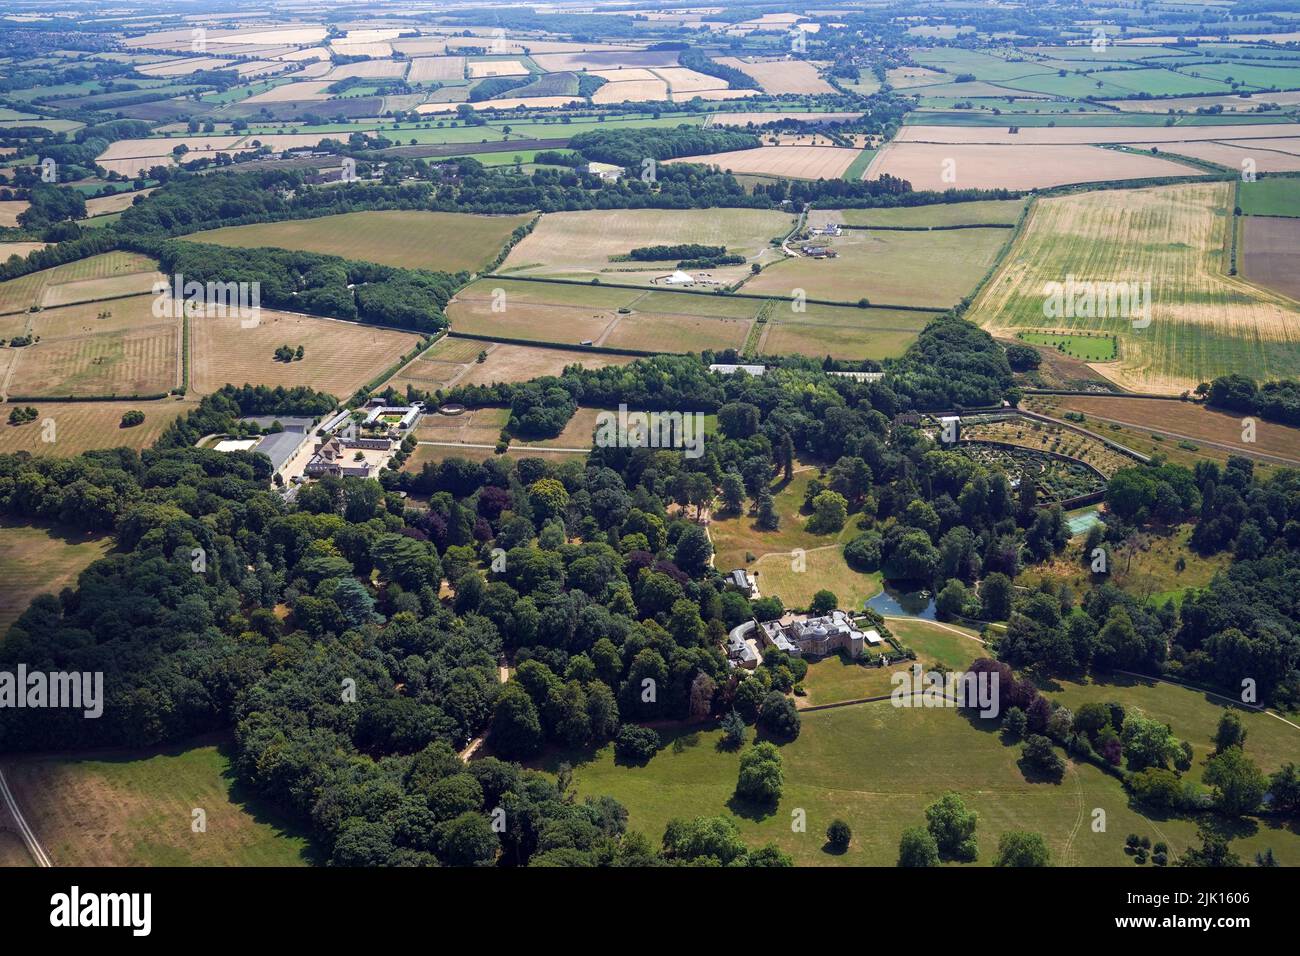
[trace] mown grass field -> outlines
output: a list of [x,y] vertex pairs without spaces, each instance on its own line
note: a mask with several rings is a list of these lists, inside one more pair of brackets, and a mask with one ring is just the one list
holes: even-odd
[[[200,395],[214,391],[225,384],[307,385],[345,399],[405,355],[420,341],[418,335],[354,323],[262,309],[257,327],[243,328],[240,318],[191,318],[191,384]],[[274,360],[274,352],[280,345],[304,346],[304,359],[286,363]]]
[[[808,483],[818,476],[816,469],[808,468],[795,472],[789,483],[781,476],[772,484],[771,491],[780,520],[778,530],[768,531],[758,528],[753,517],[747,514],[733,515],[714,511],[709,530],[715,548],[715,565],[725,571],[749,566],[747,554],[753,554],[756,560],[770,553],[788,562],[793,549],[802,549],[810,554],[815,548],[845,543],[858,533],[854,526],[855,518],[851,516],[844,529],[832,535],[814,534],[806,529],[807,516],[800,513]],[[759,590],[767,593],[760,576]]]
[[[198,399],[168,399],[142,402],[54,402],[38,401],[22,403],[37,408],[39,417],[33,422],[17,426],[0,422],[0,455],[23,451],[36,455],[70,456],[92,449],[122,447],[141,449],[152,445],[171,421],[193,409]],[[123,413],[131,408],[145,412],[145,421],[137,427],[120,428]],[[43,441],[44,423],[48,418],[54,422],[54,442]],[[0,350],[0,375],[4,370],[3,357],[9,350]]]
[[[22,757],[5,760],[5,773],[26,816],[56,866],[298,866],[312,862],[312,850],[306,836],[243,791],[234,778],[228,749],[210,744],[158,752],[135,752],[99,757]],[[192,832],[193,810],[206,813],[206,832]]]
[[982,224],[1015,224],[1024,208],[1024,199],[1011,200],[985,200],[894,208],[846,209],[841,214],[844,222],[850,225],[874,226],[923,227]]
[[1115,359],[1117,350],[1114,339],[1110,336],[1091,334],[1064,334],[1052,332],[1025,331],[1017,334],[1017,338],[1026,344],[1044,346],[1062,351],[1067,355],[1089,362],[1106,362]]
[[189,240],[243,248],[272,247],[300,250],[399,267],[452,272],[480,270],[492,262],[501,251],[514,229],[530,221],[529,214],[493,216],[411,210],[355,212],[313,219],[235,226],[192,234]]
[[773,553],[761,556],[748,569],[756,575],[762,596],[778,596],[787,608],[808,609],[816,592],[824,589],[832,591],[838,599],[838,606],[845,609],[861,609],[866,601],[881,590],[880,574],[860,573],[850,568],[844,560],[842,545],[822,545],[805,551],[798,561],[790,554]]
[[[854,304],[864,297],[872,303],[940,308],[952,307],[971,292],[992,265],[999,251],[1011,237],[1011,230],[999,228],[936,231],[881,231],[847,230],[827,243],[838,257],[823,259],[801,256],[773,264],[745,284],[745,292],[790,296],[793,289],[804,289],[807,297]],[[943,269],[936,269],[936,262],[943,262]]]
[[9,518],[0,518],[0,639],[28,606],[32,598],[42,593],[58,594],[61,589],[74,584],[81,571],[108,552],[112,545],[110,537],[84,534],[51,526],[25,524]]
[[[156,277],[157,262],[136,253],[115,251],[78,260],[0,283],[0,313],[21,312],[42,304],[49,288],[60,285],[144,274]],[[76,301],[76,296],[63,300]],[[126,291],[140,291],[132,287]]]
[[[599,278],[607,281],[648,285],[652,278],[673,272],[676,261],[659,263],[611,262],[611,257],[622,256],[639,247],[693,243],[726,247],[729,254],[744,255],[748,261],[766,262],[778,257],[769,241],[788,232],[794,221],[789,214],[765,210],[739,209],[704,209],[696,210],[600,210],[544,214],[532,233],[513,248],[500,273],[588,280]],[[709,270],[718,281],[729,282],[749,273],[749,262],[743,265]]]
[[1300,217],[1300,177],[1280,177],[1272,176],[1249,183],[1242,183],[1240,187],[1239,201],[1243,214],[1249,216],[1277,216]]
[[[1048,325],[1061,331],[1094,331],[1118,336],[1119,360],[1097,370],[1131,390],[1177,393],[1227,372],[1243,372],[1259,379],[1293,377],[1300,369],[1300,309],[1291,301],[1226,274],[1224,266],[1227,232],[1231,224],[1231,183],[1207,183],[1155,187],[1125,191],[1120,202],[1112,192],[1083,193],[1039,200],[1002,264],[974,303],[968,318],[999,334],[1011,334]],[[1045,316],[1048,283],[1064,283],[1072,275],[1076,282],[1115,283],[1151,283],[1150,324],[1137,329],[1141,316]]]
[[935,312],[806,304],[802,311],[795,311],[795,302],[777,300],[766,312],[766,323],[759,327],[756,343],[757,353],[763,355],[801,354],[817,358],[827,355],[847,359],[882,359],[901,355]]

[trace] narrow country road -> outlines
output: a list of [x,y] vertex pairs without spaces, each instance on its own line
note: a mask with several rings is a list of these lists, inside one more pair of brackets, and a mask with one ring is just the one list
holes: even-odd
[[33,831],[23,816],[5,778],[4,772],[0,769],[0,797],[13,820],[23,841],[36,864],[41,867],[53,867],[52,863]]

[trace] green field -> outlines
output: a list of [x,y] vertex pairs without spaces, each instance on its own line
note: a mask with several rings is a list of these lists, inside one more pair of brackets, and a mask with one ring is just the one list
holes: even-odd
[[1240,187],[1239,202],[1243,215],[1300,217],[1300,177],[1283,177],[1271,176],[1254,182],[1242,183]]
[[790,297],[795,289],[803,289],[808,298],[853,304],[865,297],[873,304],[914,306],[941,309],[952,307],[972,292],[1011,236],[1011,230],[970,228],[932,232],[847,230],[827,243],[838,256],[824,260],[803,256],[789,258],[768,267],[745,283],[744,291]]
[[[669,819],[721,814],[735,816],[747,843],[775,842],[801,865],[894,865],[900,835],[905,827],[924,823],[924,807],[947,790],[956,790],[978,815],[979,865],[990,864],[999,835],[1011,829],[1042,832],[1057,865],[1131,866],[1123,852],[1125,836],[1132,831],[1168,843],[1175,856],[1198,842],[1193,820],[1147,818],[1133,808],[1119,781],[1090,764],[1072,764],[1061,783],[1029,782],[1017,764],[1021,748],[1004,743],[992,722],[971,719],[950,709],[897,708],[887,701],[805,713],[799,738],[781,748],[785,783],[781,801],[775,809],[759,809],[733,801],[740,754],[718,750],[720,732],[710,729],[665,734],[666,746],[643,767],[615,765],[612,746],[593,753],[556,753],[544,765],[554,770],[562,760],[572,764],[578,798],[608,794],[628,807],[630,828],[641,831],[657,844]],[[1247,820],[1231,847],[1245,859],[1270,846],[1282,864],[1300,863],[1300,835]],[[850,823],[854,840],[845,855],[830,855],[823,850],[825,827],[837,816]],[[800,808],[807,814],[807,832],[791,832],[792,812]],[[1095,807],[1106,811],[1106,832],[1095,833],[1090,825]]]
[[188,240],[242,248],[275,247],[339,256],[403,268],[419,268],[449,272],[474,271],[486,267],[497,257],[515,228],[528,222],[530,215],[489,216],[425,211],[367,211],[309,219],[230,227],[190,234]]
[[1192,779],[1200,781],[1206,759],[1214,753],[1213,740],[1221,714],[1230,709],[1239,713],[1247,733],[1244,750],[1266,774],[1276,771],[1285,763],[1300,760],[1300,731],[1265,713],[1236,706],[1223,698],[1189,688],[1147,679],[1118,677],[1113,682],[1084,685],[1069,681],[1056,682],[1060,689],[1044,688],[1045,692],[1073,709],[1087,702],[1118,702],[1127,709],[1138,708],[1168,724],[1176,737],[1191,744],[1195,753],[1189,774]]
[[1022,199],[1008,200],[983,200],[968,202],[944,203],[916,206],[888,208],[845,209],[842,213],[845,223],[854,226],[886,226],[918,228],[936,226],[983,224],[1015,224],[1019,218],[1026,202]]
[[[236,782],[227,746],[202,745],[189,748],[91,758],[67,757],[34,757],[7,760],[5,771],[28,820],[57,866],[299,866],[312,862],[312,848],[305,835],[283,821],[275,811],[254,799]],[[193,832],[193,810],[206,813],[206,832]]]
[[62,588],[74,585],[80,572],[108,552],[112,543],[108,537],[86,535],[45,526],[32,526],[4,518],[0,520],[0,640],[36,595],[44,593],[57,595]]
[[1067,355],[1089,362],[1110,362],[1118,355],[1114,336],[1091,334],[1063,334],[1059,333],[1026,331],[1017,334],[1017,338],[1027,344],[1051,347]]

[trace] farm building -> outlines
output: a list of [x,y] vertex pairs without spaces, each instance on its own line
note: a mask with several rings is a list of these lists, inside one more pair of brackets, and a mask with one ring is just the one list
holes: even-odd
[[804,256],[815,259],[838,258],[838,253],[829,247],[817,245],[805,245],[801,247],[801,251]]
[[710,371],[716,373],[729,375],[741,372],[756,377],[760,377],[765,374],[766,367],[762,365],[748,365],[736,364],[714,363],[709,366]]
[[395,436],[407,432],[417,424],[423,412],[423,406],[421,402],[410,406],[388,406],[381,403],[372,406],[363,422],[364,427],[381,430],[387,426],[388,434]]
[[726,578],[727,586],[748,597],[755,597],[757,593],[756,583],[752,575],[744,569],[737,569],[729,572]]
[[622,167],[612,164],[596,162],[589,162],[583,167],[583,171],[591,175],[593,175],[605,181],[616,181],[621,178],[623,171]]

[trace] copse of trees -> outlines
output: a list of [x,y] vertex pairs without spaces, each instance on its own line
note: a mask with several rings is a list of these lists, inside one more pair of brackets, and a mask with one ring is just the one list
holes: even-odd
[[1300,381],[1292,380],[1269,381],[1261,385],[1246,375],[1235,373],[1216,378],[1205,388],[1198,388],[1206,397],[1207,404],[1213,407],[1248,415],[1256,415],[1267,420],[1291,426],[1300,426]]
[[689,125],[683,125],[675,128],[655,127],[616,129],[597,129],[575,135],[569,141],[569,148],[576,151],[589,160],[639,169],[646,158],[656,161],[721,152],[761,147],[761,138],[751,133]]

